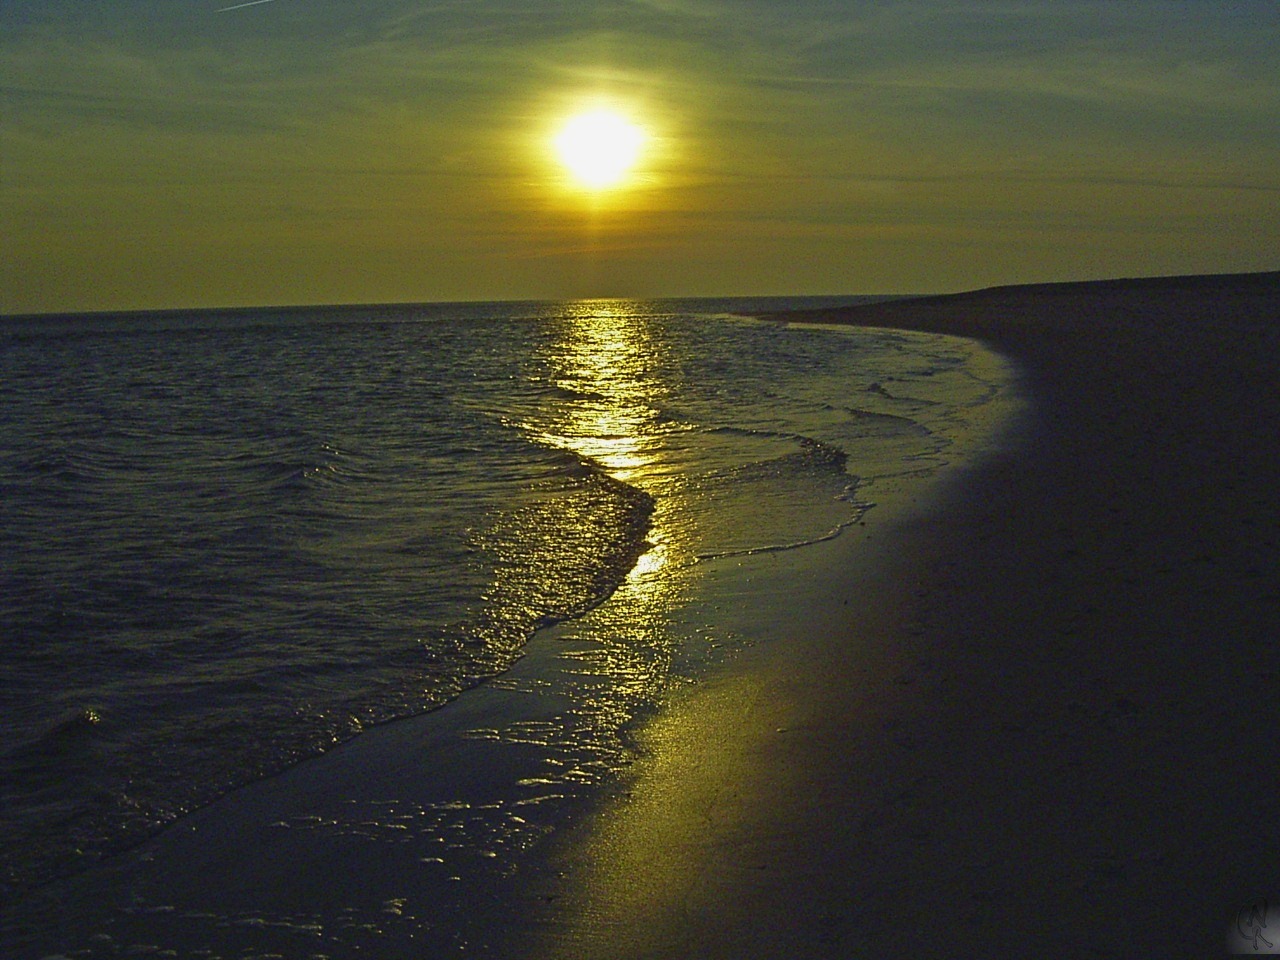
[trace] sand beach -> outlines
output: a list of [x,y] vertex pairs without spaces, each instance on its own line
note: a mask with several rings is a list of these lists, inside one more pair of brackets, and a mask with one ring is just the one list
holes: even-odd
[[[1271,763],[1280,722],[1280,506],[1276,417],[1280,410],[1280,274],[1015,287],[869,306],[797,319],[926,330],[975,337],[1016,362],[1030,407],[1015,436],[932,503],[860,534],[880,540],[871,557],[855,536],[828,549],[833,578],[814,588],[827,599],[736,669],[684,697],[642,733],[647,752],[627,790],[566,844],[542,932],[543,956],[783,958],[1010,956],[1224,956],[1239,923],[1260,930],[1246,905],[1280,896],[1280,797]],[[1280,918],[1260,932],[1276,944]]]

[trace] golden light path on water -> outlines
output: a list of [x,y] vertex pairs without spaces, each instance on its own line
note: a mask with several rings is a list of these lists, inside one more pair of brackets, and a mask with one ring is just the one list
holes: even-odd
[[671,462],[673,436],[689,428],[663,415],[662,408],[671,389],[660,376],[663,345],[659,327],[644,314],[644,305],[618,300],[592,300],[568,304],[558,326],[561,334],[547,344],[540,365],[561,399],[541,411],[540,423],[525,423],[543,441],[591,460],[615,479],[655,498],[645,550],[609,600],[559,631],[561,655],[568,663],[577,702],[576,764],[584,774],[578,782],[625,762],[620,732],[654,701],[666,683],[682,636],[681,613],[690,598],[696,563],[674,520],[684,510],[676,467]]
[[[615,478],[658,497],[663,483],[661,452],[665,432],[659,404],[667,389],[652,373],[654,352],[661,347],[648,334],[647,325],[636,316],[637,306],[627,301],[581,301],[572,305],[558,353],[551,361],[558,387],[581,399],[561,406],[544,439],[593,460]],[[667,563],[669,544],[662,523],[663,510],[661,503],[654,515],[648,539],[651,546],[638,560],[627,582],[656,584],[656,576]]]
[[561,343],[557,386],[582,396],[586,403],[565,406],[559,442],[599,463],[618,479],[627,482],[642,477],[653,460],[653,440],[650,428],[658,413],[653,404],[661,388],[646,372],[646,357],[652,353],[639,326],[632,324],[620,310],[588,301],[577,306],[581,312],[569,317],[568,335]]

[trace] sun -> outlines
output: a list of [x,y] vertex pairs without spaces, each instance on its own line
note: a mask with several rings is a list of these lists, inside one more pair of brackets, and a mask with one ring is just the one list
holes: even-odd
[[553,142],[556,155],[579,186],[594,190],[612,188],[624,184],[638,162],[648,138],[644,130],[621,114],[608,109],[597,109],[572,116],[560,129]]

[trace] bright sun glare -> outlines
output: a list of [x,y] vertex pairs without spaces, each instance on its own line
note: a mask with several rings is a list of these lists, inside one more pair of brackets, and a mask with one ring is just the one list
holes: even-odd
[[639,160],[647,136],[642,129],[615,112],[605,109],[601,109],[575,115],[566,122],[554,139],[554,146],[558,157],[579,185],[592,189],[602,189],[621,185]]

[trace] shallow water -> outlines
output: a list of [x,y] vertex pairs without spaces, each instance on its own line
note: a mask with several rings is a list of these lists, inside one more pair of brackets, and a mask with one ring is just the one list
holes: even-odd
[[996,387],[970,369],[959,341],[889,332],[790,328],[730,314],[811,303],[593,301],[72,319],[0,326],[0,460],[4,690],[0,695],[0,855],[8,894],[78,871],[237,786],[289,767],[385,720],[422,713],[505,676],[536,629],[585,615],[623,585],[628,601],[593,613],[592,629],[607,640],[580,648],[574,729],[553,718],[510,730],[476,726],[471,737],[527,741],[539,755],[544,797],[599,783],[621,761],[620,731],[658,697],[677,665],[731,639],[683,618],[707,559],[791,548],[835,535],[867,511],[878,482],[930,473],[949,456],[948,416],[988,401]]

